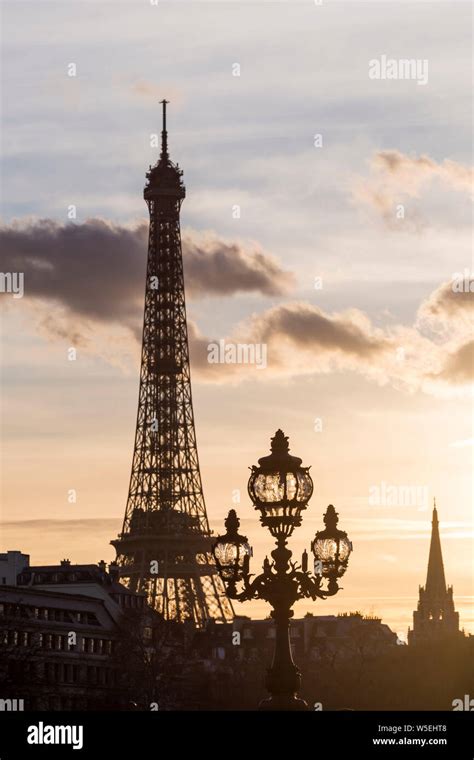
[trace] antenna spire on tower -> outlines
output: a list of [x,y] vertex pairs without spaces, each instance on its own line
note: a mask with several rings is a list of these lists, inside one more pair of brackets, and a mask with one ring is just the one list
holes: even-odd
[[165,99],[159,102],[162,104],[162,131],[161,136],[162,136],[161,159],[169,159],[167,138],[166,119],[166,105],[170,102]]

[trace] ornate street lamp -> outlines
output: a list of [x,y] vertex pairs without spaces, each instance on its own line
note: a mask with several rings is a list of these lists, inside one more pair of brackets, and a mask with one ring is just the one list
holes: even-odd
[[346,532],[340,531],[337,527],[338,519],[338,514],[331,503],[327,508],[326,512],[323,518],[326,527],[323,531],[318,531],[311,545],[311,548],[315,558],[315,573],[329,580],[329,588],[333,587],[337,590],[337,578],[341,577],[346,571],[350,554],[352,550],[352,543],[348,538]]
[[249,568],[249,560],[252,553],[252,549],[249,544],[247,537],[239,535],[238,530],[240,523],[235,510],[231,509],[225,521],[226,534],[218,537],[212,547],[212,551],[218,571],[225,582],[228,589],[229,596],[236,594],[236,584],[241,581],[248,574]]
[[[303,553],[301,567],[290,561],[293,552],[286,548],[287,540],[301,523],[303,512],[314,490],[308,467],[301,467],[302,460],[289,454],[288,438],[279,429],[271,441],[271,454],[258,460],[258,467],[253,465],[247,490],[255,507],[260,513],[260,520],[276,540],[276,548],[271,552],[272,562],[266,557],[263,564],[263,572],[252,580],[249,571],[249,562],[252,551],[247,538],[238,534],[239,522],[235,510],[231,510],[225,522],[227,533],[217,538],[213,546],[213,552],[218,570],[226,586],[228,596],[243,602],[255,598],[262,599],[270,603],[276,628],[276,638],[273,662],[267,673],[266,686],[271,696],[260,703],[260,710],[307,710],[307,704],[297,696],[301,681],[301,675],[292,658],[289,635],[289,626],[294,603],[302,598],[324,599],[337,593],[339,589],[337,581],[345,572],[352,547],[346,533],[337,529],[338,515],[330,504],[324,517],[325,529],[317,533],[311,545],[315,558],[314,575],[309,574],[307,551]],[[327,588],[322,588],[323,579],[327,579]],[[243,584],[243,590],[237,591],[238,584]]]

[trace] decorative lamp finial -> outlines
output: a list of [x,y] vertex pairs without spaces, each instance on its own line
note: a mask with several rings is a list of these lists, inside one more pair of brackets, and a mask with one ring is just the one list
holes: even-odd
[[288,453],[289,449],[288,437],[284,435],[283,431],[279,428],[271,440],[271,451],[274,453]]

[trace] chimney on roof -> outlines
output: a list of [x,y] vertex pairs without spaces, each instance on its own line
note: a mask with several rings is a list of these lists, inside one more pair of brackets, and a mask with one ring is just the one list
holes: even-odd
[[116,561],[114,561],[109,563],[109,568],[108,568],[112,581],[117,581],[119,580],[120,572],[119,567]]

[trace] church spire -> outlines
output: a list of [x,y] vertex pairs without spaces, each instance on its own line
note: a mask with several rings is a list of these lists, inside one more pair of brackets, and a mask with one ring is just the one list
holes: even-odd
[[446,585],[439,530],[439,523],[436,502],[434,499],[434,504],[432,520],[432,528],[428,567],[426,584],[425,588],[427,593],[434,596],[443,596],[446,592]]
[[455,611],[453,596],[453,588],[446,585],[439,530],[439,525],[437,509],[434,500],[432,519],[432,528],[426,586],[419,589],[419,600],[417,608],[413,615],[413,630],[408,631],[408,643],[412,644],[430,640],[443,640],[462,635],[459,631],[459,614]]

